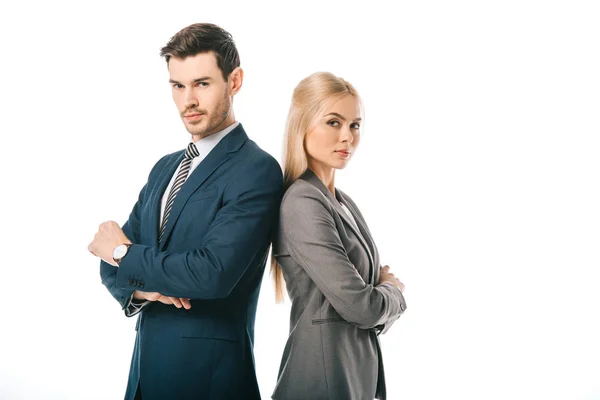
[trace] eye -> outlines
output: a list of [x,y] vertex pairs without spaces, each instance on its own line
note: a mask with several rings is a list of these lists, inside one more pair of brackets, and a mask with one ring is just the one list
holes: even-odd
[[354,123],[350,125],[351,129],[360,129],[360,124],[358,123]]
[[178,83],[176,83],[171,86],[176,89],[180,89],[184,88],[184,86]]
[[336,120],[331,120],[327,122],[327,124],[333,127],[335,127],[339,126],[339,122]]
[[198,81],[197,86],[203,87],[207,87],[209,84],[206,82],[199,82]]

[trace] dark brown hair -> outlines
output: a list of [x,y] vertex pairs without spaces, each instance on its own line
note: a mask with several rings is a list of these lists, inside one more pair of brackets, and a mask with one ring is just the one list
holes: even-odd
[[160,56],[165,58],[168,64],[171,57],[181,58],[182,59],[202,53],[214,52],[218,66],[226,82],[231,72],[240,65],[239,55],[231,34],[218,26],[210,23],[195,23],[183,29],[173,36],[167,44],[161,49]]

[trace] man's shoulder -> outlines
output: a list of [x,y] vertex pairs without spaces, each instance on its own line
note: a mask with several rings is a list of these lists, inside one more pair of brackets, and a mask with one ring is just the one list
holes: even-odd
[[181,149],[174,152],[168,154],[162,157],[157,163],[157,164],[161,162],[167,162],[170,160],[177,159],[184,153],[185,149]]
[[240,150],[240,152],[248,157],[252,158],[256,158],[264,160],[269,160],[276,161],[274,157],[266,151],[261,148],[258,144],[251,139],[248,139],[244,145]]
[[263,170],[282,171],[279,163],[271,154],[264,150],[252,140],[248,139],[244,145],[239,150],[236,155],[238,159],[239,163],[236,163],[238,168],[249,169],[247,168]]
[[277,160],[267,152],[259,147],[256,143],[249,139],[244,144],[230,159],[226,164],[226,175],[231,179],[228,179],[228,187],[232,193],[239,191],[245,191],[251,188],[254,190],[262,190],[266,188],[270,191],[273,190],[280,194],[283,183],[283,175],[281,167]]
[[174,152],[173,152],[163,156],[155,163],[154,168],[160,167],[165,165],[174,160],[175,160],[179,159],[185,150],[179,150]]
[[162,171],[166,167],[180,158],[184,150],[179,150],[161,157],[154,165],[151,170],[149,174],[149,181],[154,176]]

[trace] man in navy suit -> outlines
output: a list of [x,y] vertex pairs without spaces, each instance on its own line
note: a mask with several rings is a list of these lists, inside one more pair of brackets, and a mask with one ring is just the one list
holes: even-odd
[[278,162],[248,138],[241,124],[236,122],[232,106],[233,96],[241,89],[243,76],[236,47],[229,33],[213,24],[194,24],[177,33],[160,52],[167,62],[173,97],[191,139],[186,149],[164,156],[153,168],[126,223],[121,228],[113,221],[102,223],[88,250],[101,259],[100,272],[103,283],[128,316],[138,315],[136,339],[125,399],[260,399],[253,358],[254,323],[258,297],[272,232],[277,218],[282,189],[282,174]]

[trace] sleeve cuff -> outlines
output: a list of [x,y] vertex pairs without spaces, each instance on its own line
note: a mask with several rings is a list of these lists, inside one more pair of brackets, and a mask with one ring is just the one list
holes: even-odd
[[139,301],[133,298],[133,293],[132,293],[125,308],[124,307],[125,314],[127,317],[131,317],[136,315],[137,314],[142,311],[143,307],[144,308],[151,303],[151,302],[147,300],[143,301]]

